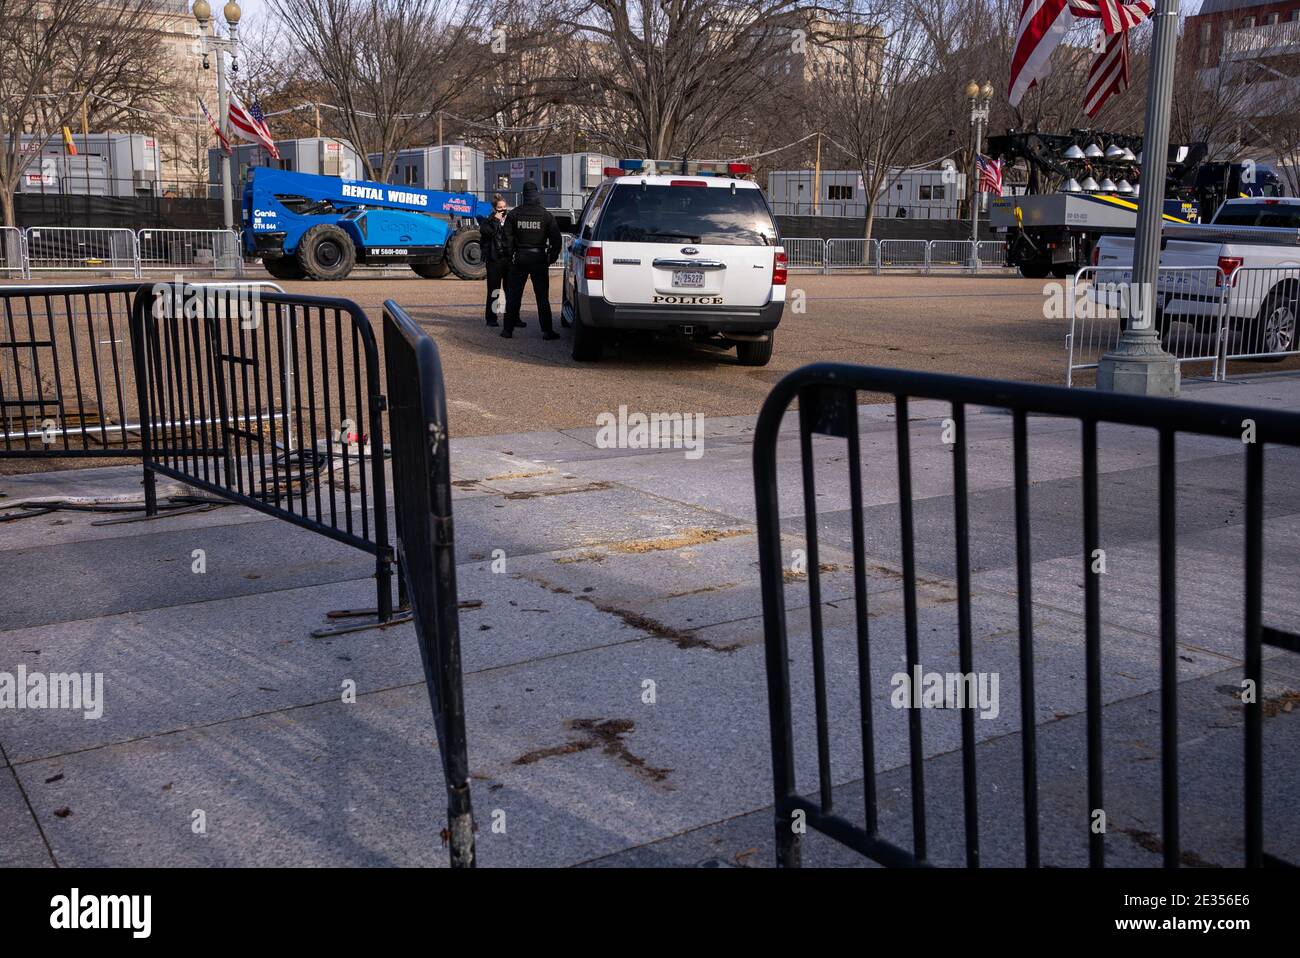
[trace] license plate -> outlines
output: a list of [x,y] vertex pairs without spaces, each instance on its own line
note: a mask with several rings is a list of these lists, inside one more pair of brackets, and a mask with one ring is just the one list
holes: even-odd
[[676,288],[702,288],[704,285],[704,273],[701,271],[673,271],[672,286]]

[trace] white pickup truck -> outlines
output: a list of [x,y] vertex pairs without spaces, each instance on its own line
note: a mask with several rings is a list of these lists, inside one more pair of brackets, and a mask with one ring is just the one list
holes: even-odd
[[[1221,318],[1236,341],[1235,355],[1274,359],[1297,348],[1297,318],[1300,314],[1300,198],[1244,197],[1224,201],[1209,225],[1163,225],[1155,323],[1163,339],[1173,322],[1189,323],[1201,334],[1214,334]],[[1110,291],[1092,296],[1111,308],[1120,306],[1115,290],[1130,282],[1134,240],[1132,236],[1103,236],[1093,251],[1093,265],[1097,267],[1094,288]]]

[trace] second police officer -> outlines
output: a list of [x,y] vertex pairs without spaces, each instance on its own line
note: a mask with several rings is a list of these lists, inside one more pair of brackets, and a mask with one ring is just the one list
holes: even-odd
[[507,309],[501,337],[511,338],[514,327],[525,325],[518,321],[524,287],[530,278],[537,302],[539,324],[543,340],[555,340],[560,337],[554,332],[549,297],[549,267],[559,259],[562,251],[561,232],[553,215],[542,205],[539,187],[531,179],[523,184],[521,204],[507,214],[504,225],[505,245],[510,257],[510,265],[506,283]]

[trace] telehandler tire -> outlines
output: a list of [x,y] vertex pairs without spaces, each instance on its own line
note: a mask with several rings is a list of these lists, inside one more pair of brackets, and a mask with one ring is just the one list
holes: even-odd
[[351,238],[338,226],[331,224],[320,224],[307,230],[299,242],[297,252],[297,260],[307,276],[315,280],[341,280],[349,275],[355,264],[355,251]]
[[468,280],[483,280],[487,272],[480,241],[480,233],[478,229],[459,230],[450,237],[447,246],[445,259],[450,264],[450,268],[458,277]]
[[439,279],[447,275],[451,269],[450,265],[445,255],[444,258],[435,263],[411,264],[414,272],[419,276],[426,279]]

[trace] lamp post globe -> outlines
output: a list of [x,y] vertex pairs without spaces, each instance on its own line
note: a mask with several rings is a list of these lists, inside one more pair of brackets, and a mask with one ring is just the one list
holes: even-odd
[[[980,91],[980,85],[973,79],[968,82],[965,88],[965,92],[968,99],[974,100],[978,95]],[[203,0],[199,0],[199,2],[203,2]]]
[[230,0],[225,5],[223,9],[223,15],[228,24],[235,27],[239,22],[243,13],[235,0]]
[[211,18],[211,8],[207,0],[195,0],[192,8],[192,12],[195,19],[202,28]]

